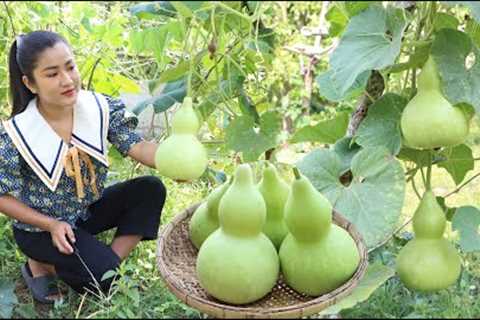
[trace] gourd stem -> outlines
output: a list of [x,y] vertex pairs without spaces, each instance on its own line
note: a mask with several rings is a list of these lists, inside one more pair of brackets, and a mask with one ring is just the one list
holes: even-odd
[[299,171],[297,167],[293,167],[293,170],[295,177],[297,180],[301,178],[300,172]]
[[429,191],[431,190],[431,179],[432,161],[432,152],[433,151],[429,150],[429,159],[427,171],[427,181],[426,190]]

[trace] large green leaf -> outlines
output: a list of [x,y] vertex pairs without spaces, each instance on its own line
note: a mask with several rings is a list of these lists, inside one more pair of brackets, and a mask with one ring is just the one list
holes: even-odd
[[365,301],[373,292],[395,274],[395,270],[392,268],[384,265],[377,261],[377,262],[368,266],[365,275],[354,289],[350,295],[340,300],[340,301],[324,310],[319,314],[323,315],[336,314],[340,312],[341,310],[353,307],[358,303]]
[[437,163],[438,166],[444,168],[450,174],[454,181],[457,185],[461,183],[465,177],[468,171],[473,170],[474,166],[474,159],[472,153],[472,151],[467,145],[464,144],[453,147],[447,148],[440,153],[448,160]]
[[177,102],[182,102],[187,92],[186,83],[185,79],[181,79],[176,81],[167,83],[159,93],[154,96],[143,101],[137,104],[131,111],[137,115],[150,105],[153,105],[155,113],[163,112],[167,110]]
[[324,149],[317,149],[307,155],[297,164],[304,176],[308,177],[317,190],[323,193],[337,210],[356,226],[364,238],[368,247],[372,248],[390,236],[397,226],[404,200],[405,190],[405,177],[403,169],[398,160],[391,156],[388,150],[383,147],[369,147],[361,150],[354,156],[351,162],[351,168],[353,179],[349,186],[344,186],[339,179],[341,175],[342,161],[339,155],[332,150]]
[[130,13],[140,18],[145,19],[150,19],[154,18],[158,15],[162,15],[166,16],[171,17],[175,16],[176,12],[175,8],[170,4],[170,1],[153,1],[155,2],[137,4],[129,8]]
[[346,93],[342,94],[337,87],[334,86],[332,78],[334,74],[333,70],[329,69],[329,70],[323,73],[316,77],[316,81],[319,87],[319,91],[320,95],[327,99],[331,101],[338,102],[345,99],[351,99],[361,94],[364,90],[370,75],[371,71],[366,71],[360,74],[355,81],[352,86],[348,89]]
[[[480,51],[473,43],[468,35],[460,31],[449,29],[442,29],[436,35],[432,47],[431,52],[437,65],[442,81],[445,97],[453,104],[463,103],[468,104],[474,107],[477,113],[480,112],[480,64],[478,60],[480,56]],[[465,64],[466,56],[473,52],[477,58],[473,66],[467,70]]]
[[330,66],[334,73],[332,77],[333,85],[338,91],[343,96],[352,85],[360,74],[368,70],[376,69],[379,70],[393,64],[400,50],[401,41],[406,23],[405,16],[402,10],[389,7],[385,9],[380,5],[371,5],[370,7],[352,18],[338,46],[331,56],[330,61]]
[[448,28],[456,30],[459,24],[459,22],[455,16],[440,12],[439,12],[435,14],[434,23],[434,30],[437,31],[443,28]]
[[3,319],[11,318],[12,314],[13,308],[18,302],[18,300],[14,292],[15,286],[15,282],[5,279],[0,279],[0,318],[5,318]]
[[326,144],[332,144],[334,143],[345,135],[348,126],[349,116],[346,112],[341,112],[333,119],[321,121],[317,124],[313,126],[306,126],[299,129],[293,136],[290,140],[292,144],[306,141],[311,142],[316,142]]
[[368,113],[366,117],[361,123],[355,135],[355,142],[364,147],[384,146],[394,155],[399,153],[402,143],[400,124],[401,115],[408,101],[404,98],[394,93],[387,93],[369,107]]
[[460,245],[463,251],[467,252],[471,252],[480,250],[480,235],[479,231],[480,223],[480,211],[476,207],[470,206],[464,206],[457,209],[452,221],[452,228],[459,231],[460,235]]
[[235,118],[227,127],[225,132],[227,148],[238,152],[242,152],[244,162],[249,162],[257,160],[262,153],[277,146],[278,142],[278,137],[281,131],[281,115],[276,112],[269,111],[262,114],[260,118],[260,126],[258,129],[255,125],[253,117],[247,116],[240,116]]

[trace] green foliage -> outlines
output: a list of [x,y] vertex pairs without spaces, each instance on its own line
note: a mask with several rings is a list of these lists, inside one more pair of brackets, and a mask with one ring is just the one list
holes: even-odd
[[386,67],[392,65],[400,50],[402,35],[407,22],[401,9],[394,9],[389,6],[386,10],[381,6],[373,5],[364,11],[352,18],[337,48],[332,54],[330,61],[331,68],[335,71],[332,77],[332,85],[339,91],[340,96],[344,96],[348,89],[352,86],[359,75],[368,70],[375,69],[381,69]]
[[391,93],[387,93],[375,102],[371,107],[367,116],[360,125],[355,135],[355,142],[364,147],[384,146],[394,155],[398,154],[402,144],[402,140],[400,126],[400,120],[402,112],[407,103],[406,99],[398,95]]
[[480,212],[477,207],[468,206],[464,206],[457,209],[452,221],[452,225],[453,229],[458,230],[461,236],[460,241],[460,245],[463,251],[467,252],[471,252],[480,250],[480,235],[479,231],[480,221]]
[[335,209],[356,225],[369,248],[373,248],[380,243],[393,232],[397,225],[404,199],[405,192],[404,173],[399,161],[390,155],[385,148],[370,147],[363,149],[353,156],[351,163],[352,180],[346,186],[340,182],[342,161],[339,155],[332,151],[323,149],[317,149],[306,156],[298,163],[298,167],[304,175],[310,179],[315,188],[327,197]]

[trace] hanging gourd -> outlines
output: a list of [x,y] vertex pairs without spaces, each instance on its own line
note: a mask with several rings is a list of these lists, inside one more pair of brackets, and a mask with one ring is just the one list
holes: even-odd
[[440,79],[433,58],[430,56],[424,66],[418,78],[418,86],[417,93],[406,106],[401,117],[401,130],[405,140],[405,144],[410,147],[422,149],[430,149],[458,145],[465,141],[469,130],[469,119],[462,109],[452,106],[444,97],[441,91],[440,84]]
[[172,134],[159,145],[156,151],[155,158],[155,162],[156,168],[160,174],[175,180],[187,181],[194,180],[200,177],[206,169],[208,162],[207,154],[206,150],[196,136],[200,127],[200,123],[198,117],[193,109],[191,97],[185,97],[182,106],[175,114],[172,121]]
[[415,235],[414,239],[409,241],[401,250],[398,255],[396,262],[396,268],[400,279],[408,288],[426,292],[444,289],[455,283],[460,274],[461,268],[461,262],[460,257],[454,246],[447,240],[443,236],[446,225],[446,217],[431,190],[427,190],[413,216],[413,230]]

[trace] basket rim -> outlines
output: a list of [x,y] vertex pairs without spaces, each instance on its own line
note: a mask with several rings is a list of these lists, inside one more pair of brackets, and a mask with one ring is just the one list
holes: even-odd
[[[360,258],[359,264],[355,272],[349,280],[334,290],[316,297],[312,297],[311,300],[287,306],[273,307],[269,308],[261,307],[252,307],[248,304],[242,305],[233,305],[216,301],[209,300],[189,293],[177,283],[177,277],[165,267],[166,265],[163,255],[166,240],[178,224],[191,216],[197,207],[201,205],[203,200],[190,206],[177,215],[160,230],[157,242],[157,268],[166,284],[176,296],[186,304],[200,311],[210,315],[218,316],[218,314],[213,314],[211,310],[220,311],[224,316],[226,312],[237,314],[244,314],[261,316],[270,315],[280,315],[290,313],[296,311],[300,311],[300,316],[304,316],[305,312],[321,304],[326,304],[325,308],[330,305],[350,294],[352,290],[356,287],[365,274],[368,264],[368,250],[363,238],[354,225],[335,209],[332,210],[332,222],[340,226],[352,236],[359,252]],[[209,306],[204,309],[198,306]],[[192,306],[192,300],[197,303]],[[295,291],[294,289],[289,286],[288,287]]]

